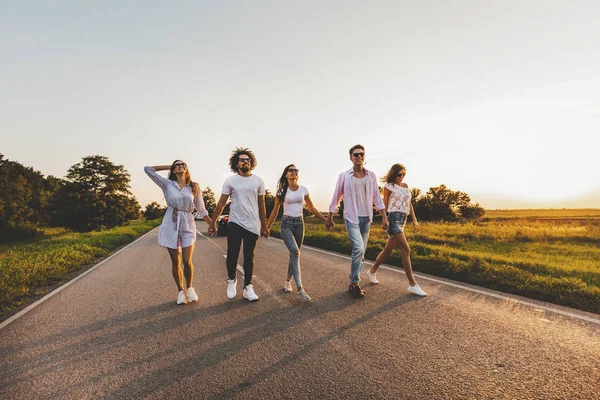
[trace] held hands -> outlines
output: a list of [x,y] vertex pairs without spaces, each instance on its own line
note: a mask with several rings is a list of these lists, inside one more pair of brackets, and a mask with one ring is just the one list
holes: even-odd
[[389,226],[389,223],[387,217],[383,217],[382,220],[382,228],[383,230],[387,230]]
[[412,223],[415,230],[418,230],[419,226],[418,222],[415,220],[414,219]]
[[264,238],[268,238],[270,234],[270,229],[267,227],[263,227],[261,231],[261,236],[266,237]]
[[332,219],[333,218],[327,218],[324,222],[325,225],[328,230],[332,228],[335,224]]
[[216,231],[214,223],[211,223],[209,226],[208,231],[210,236],[216,236]]

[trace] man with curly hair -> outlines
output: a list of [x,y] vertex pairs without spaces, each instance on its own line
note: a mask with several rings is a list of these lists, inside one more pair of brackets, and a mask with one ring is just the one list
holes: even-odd
[[268,237],[265,220],[265,185],[262,179],[256,175],[252,174],[252,170],[256,167],[257,163],[254,153],[248,148],[238,147],[232,153],[229,162],[231,171],[235,174],[225,180],[220,198],[213,214],[212,222],[209,227],[210,235],[216,235],[215,223],[222,212],[229,198],[231,197],[230,211],[227,232],[227,262],[228,282],[227,295],[229,299],[235,298],[237,291],[236,267],[240,250],[243,242],[243,256],[244,282],[243,297],[250,301],[254,301],[259,299],[252,286],[252,277],[254,265],[254,257],[257,241],[260,235]]

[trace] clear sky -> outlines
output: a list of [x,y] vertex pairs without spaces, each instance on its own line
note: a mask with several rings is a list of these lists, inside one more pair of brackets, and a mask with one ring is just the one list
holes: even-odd
[[220,194],[222,182],[229,174],[227,161],[233,147],[246,145],[255,151],[259,164],[256,172],[272,191],[284,166],[293,162],[300,170],[300,183],[308,187],[318,208],[327,208],[339,172],[351,167],[347,149],[358,142],[366,146],[367,166],[381,177],[393,163],[402,162],[407,168],[406,183],[424,190],[441,184],[469,193],[474,201],[491,208],[554,207],[600,207],[600,170],[597,166],[600,123],[600,4],[596,1],[285,1],[59,1],[1,2],[0,11],[0,154],[50,175],[64,177],[68,168],[88,155],[102,154],[131,172],[133,192],[142,205],[163,199],[160,191],[143,173],[143,165],[169,164],[177,158],[187,161],[194,180]]

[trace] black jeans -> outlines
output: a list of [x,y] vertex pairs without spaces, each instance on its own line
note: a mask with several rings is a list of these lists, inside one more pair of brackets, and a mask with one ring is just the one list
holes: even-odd
[[226,263],[227,265],[228,279],[233,280],[236,276],[236,270],[237,262],[242,242],[244,242],[243,252],[244,286],[251,284],[254,264],[254,257],[258,235],[251,232],[234,223],[228,223],[227,238],[227,258]]

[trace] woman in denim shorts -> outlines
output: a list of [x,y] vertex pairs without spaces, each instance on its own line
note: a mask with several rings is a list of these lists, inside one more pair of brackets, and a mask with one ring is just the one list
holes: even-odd
[[411,193],[407,184],[403,182],[406,172],[406,168],[401,164],[394,164],[386,175],[381,181],[387,183],[384,187],[384,203],[387,208],[389,225],[387,230],[388,234],[388,239],[385,247],[379,255],[370,270],[367,270],[367,275],[371,283],[378,284],[379,282],[376,276],[376,272],[378,268],[390,255],[394,248],[399,247],[401,251],[402,260],[402,264],[410,284],[408,288],[409,291],[420,296],[427,296],[426,292],[421,289],[414,279],[410,258],[410,248],[404,233],[404,229],[408,214],[410,214],[414,228],[418,228],[418,223],[411,202]]
[[281,236],[289,251],[290,255],[287,276],[284,287],[284,292],[292,292],[291,279],[294,277],[300,299],[305,302],[311,299],[305,291],[301,282],[301,278],[299,258],[300,252],[304,237],[303,206],[305,202],[311,212],[325,223],[326,218],[314,207],[307,188],[298,184],[298,177],[299,171],[294,164],[286,166],[278,182],[274,207],[272,211],[266,228],[270,230],[277,217],[281,203],[283,206],[283,213],[281,225]]

